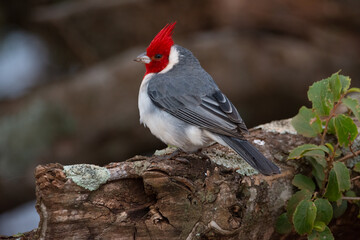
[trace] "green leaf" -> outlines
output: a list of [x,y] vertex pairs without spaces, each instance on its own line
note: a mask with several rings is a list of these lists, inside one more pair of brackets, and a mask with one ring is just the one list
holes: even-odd
[[[350,85],[351,80],[348,76],[340,75],[338,71],[330,77],[314,83],[309,89],[308,94],[309,99],[312,103],[312,107],[319,116],[328,116],[331,110],[334,106],[334,103],[340,99],[341,95],[346,93]],[[357,91],[355,89],[351,91]]]
[[[334,122],[334,118],[331,118],[328,124],[328,129],[327,127],[328,131],[326,131],[330,134],[334,134],[335,136],[336,132]],[[325,124],[324,125],[325,127]]]
[[297,174],[292,181],[292,184],[300,189],[300,190],[305,189],[309,190],[310,192],[314,192],[315,188],[315,185],[313,181],[308,177],[301,174]]
[[[325,153],[323,149],[319,150],[321,149],[317,149],[315,150],[310,150],[303,153],[304,158],[305,157],[308,156],[306,157],[321,158],[325,158]],[[321,147],[323,147],[322,145]]]
[[338,76],[340,80],[342,86],[342,90],[341,93],[345,93],[349,88],[351,83],[351,80],[349,76],[339,75],[341,74],[336,73],[334,74],[338,74]]
[[357,92],[355,93],[360,93],[360,88],[351,88],[346,92],[348,93]]
[[[318,151],[326,152],[327,152],[328,154],[329,150],[326,146],[320,145],[320,146],[313,144],[305,144],[300,146],[299,146],[292,150],[289,155],[288,159],[299,159],[303,157],[307,152],[315,150],[318,150],[317,152],[312,152],[315,154],[313,155],[319,156],[319,153]],[[309,154],[305,156],[311,156]]]
[[313,229],[319,232],[321,232],[325,230],[326,224],[323,222],[319,221],[315,221],[314,224],[314,225]]
[[[312,158],[307,158],[308,162],[312,165],[313,169],[312,170],[312,174],[315,178],[318,186],[321,190],[322,187],[322,183],[325,177],[324,170],[324,169],[326,166],[324,166],[317,161],[316,159]],[[326,161],[325,160],[325,165],[326,165]]]
[[300,108],[299,112],[291,121],[291,123],[297,132],[302,135],[308,137],[315,137],[320,133],[323,131],[320,118],[319,117],[316,113],[304,106]]
[[360,173],[360,162],[359,162],[355,164],[353,170],[356,172]]
[[311,234],[309,235],[308,236],[308,240],[334,240],[334,238],[332,234],[330,229],[326,226],[325,227],[324,231],[320,232],[313,230]]
[[360,105],[358,101],[358,100],[355,99],[350,97],[346,97],[348,98],[344,98],[342,101],[353,113],[355,117],[359,120],[360,120]]
[[342,200],[339,205],[336,202],[332,203],[333,211],[333,216],[334,218],[338,218],[344,214],[347,208],[348,203],[347,202],[346,200]]
[[339,77],[338,73],[334,73],[336,74],[332,74],[332,76],[326,79],[329,81],[329,85],[332,93],[333,95],[333,101],[336,102],[339,100],[342,92],[342,84]]
[[335,127],[336,135],[341,146],[349,146],[351,142],[355,139],[358,134],[357,126],[356,125],[350,117],[343,115],[345,114],[341,114],[334,117],[334,123]]
[[339,184],[334,169],[331,169],[330,174],[329,172],[329,177],[325,192],[324,197],[328,198],[329,201],[336,201],[341,198],[341,192],[340,194]]
[[326,159],[325,157],[325,153],[323,151],[319,150],[313,150],[309,151],[303,154],[304,157],[308,157],[306,159],[312,158],[316,160],[321,166],[326,167],[327,165]]
[[341,71],[337,71],[339,72],[332,74],[332,76],[326,79],[329,80],[330,87],[334,96],[334,101],[338,101],[341,95],[342,94],[346,93],[349,87],[350,87],[351,79],[347,76],[345,76],[338,73]]
[[308,95],[309,100],[312,102],[312,107],[319,116],[328,116],[330,112],[334,105],[334,97],[329,83],[329,79],[326,79],[316,82],[309,88]]
[[303,200],[307,200],[311,199],[312,194],[310,191],[306,190],[301,190],[292,195],[287,204],[286,211],[287,209],[287,216],[290,221],[292,221],[293,215],[298,204]]
[[331,152],[332,154],[334,151],[334,146],[330,143],[325,143],[325,145]]
[[349,170],[345,165],[344,163],[340,162],[336,162],[333,164],[334,168],[333,168],[336,174],[337,180],[339,184],[339,189],[340,191],[349,190],[350,188],[350,175]]
[[291,232],[292,230],[292,225],[288,218],[286,213],[282,213],[278,218],[276,222],[276,227],[275,225],[276,232],[280,233],[281,234],[286,234]]
[[296,232],[300,234],[301,235],[307,233],[311,233],[312,230],[314,226],[314,222],[316,217],[316,207],[314,203],[310,200],[302,200],[297,206],[293,216],[293,221]]
[[316,221],[320,221],[325,223],[326,225],[329,224],[333,216],[333,210],[332,206],[328,200],[326,199],[319,198],[314,201],[315,204],[317,209],[316,220]]

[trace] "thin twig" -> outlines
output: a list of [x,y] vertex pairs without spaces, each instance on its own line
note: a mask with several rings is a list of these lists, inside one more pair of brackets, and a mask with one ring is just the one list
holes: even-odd
[[324,145],[325,139],[326,133],[327,135],[328,125],[332,117],[336,116],[335,115],[333,112],[333,110],[332,110],[330,115],[329,116],[326,120],[325,127],[324,126],[324,131],[321,138],[321,145]]
[[312,200],[315,200],[317,198],[318,192],[315,192],[313,195]]
[[326,158],[327,163],[327,167],[324,171],[325,175],[323,182],[322,180],[322,187],[321,185],[322,194],[320,195],[324,195],[325,193],[325,186],[328,181],[329,173],[331,171],[333,164],[333,162],[335,158],[336,151],[339,145],[339,143],[337,143],[334,148],[334,150],[331,155]]
[[352,147],[353,146],[353,142],[351,142],[350,138],[351,140],[351,134],[349,134],[348,139],[348,140],[350,144],[349,145],[349,149],[351,153],[355,156],[356,156]]
[[353,178],[352,177],[351,181],[356,181],[354,180],[360,179],[360,176],[357,176]]
[[349,197],[343,196],[342,199],[345,200],[356,200],[356,201],[360,200],[360,197]]
[[358,156],[360,154],[360,150],[359,150],[355,152],[353,152],[339,159],[340,160],[337,160],[342,162],[354,157]]

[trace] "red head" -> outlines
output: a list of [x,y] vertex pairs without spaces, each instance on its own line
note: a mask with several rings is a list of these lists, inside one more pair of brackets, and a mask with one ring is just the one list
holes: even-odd
[[172,33],[176,23],[175,21],[174,23],[166,25],[155,37],[151,42],[147,49],[146,55],[139,56],[136,60],[137,61],[146,63],[146,74],[153,73],[157,73],[164,69],[168,65],[169,61],[169,56],[171,48],[174,43],[172,39]]

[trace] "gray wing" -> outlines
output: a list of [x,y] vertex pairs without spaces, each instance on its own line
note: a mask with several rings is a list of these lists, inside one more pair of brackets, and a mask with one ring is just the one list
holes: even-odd
[[188,123],[210,131],[216,133],[236,137],[242,137],[243,133],[248,131],[245,124],[239,114],[237,110],[227,97],[221,92],[210,76],[204,70],[188,76],[186,81],[182,81],[178,78],[184,74],[173,73],[169,76],[166,74],[159,74],[154,76],[149,83],[148,88],[148,95],[155,105],[174,116]]

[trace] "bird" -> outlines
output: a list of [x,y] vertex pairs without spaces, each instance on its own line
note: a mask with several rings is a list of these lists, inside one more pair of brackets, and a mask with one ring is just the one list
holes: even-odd
[[168,145],[174,146],[188,153],[193,153],[216,142],[232,149],[254,168],[264,175],[280,174],[280,169],[266,157],[244,137],[248,130],[237,109],[219,88],[213,79],[201,66],[198,60],[191,51],[174,43],[172,36],[176,21],[166,25],[152,40],[145,52],[136,57],[135,61],[145,64],[146,71],[139,88],[138,103],[140,122],[150,129],[151,133]]

